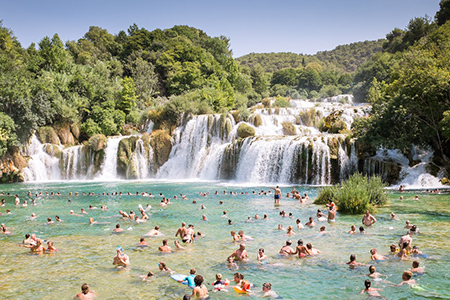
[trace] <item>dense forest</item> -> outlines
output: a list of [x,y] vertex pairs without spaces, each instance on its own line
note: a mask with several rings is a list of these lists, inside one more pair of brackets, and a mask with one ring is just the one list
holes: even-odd
[[179,123],[182,113],[204,114],[209,113],[222,113],[237,109],[244,120],[249,113],[249,108],[266,97],[274,96],[316,99],[344,93],[353,93],[357,102],[370,102],[373,106],[371,116],[357,121],[353,133],[362,143],[368,152],[380,147],[401,149],[405,154],[410,154],[412,144],[432,147],[441,155],[437,165],[447,165],[447,158],[450,154],[450,64],[450,0],[442,0],[434,19],[420,17],[412,19],[405,29],[394,28],[383,40],[359,42],[311,55],[288,53],[250,54],[237,59],[233,59],[228,37],[211,37],[199,29],[186,26],[176,26],[170,29],[149,31],[134,24],[126,30],[114,35],[102,28],[93,26],[79,40],[62,42],[57,33],[25,48],[20,45],[12,30],[0,24],[0,157],[26,142],[34,131],[38,129],[41,140],[52,141],[55,129],[69,128],[74,138],[63,144],[78,144],[98,134],[111,135],[139,132],[149,119],[153,120],[157,129],[169,136]]

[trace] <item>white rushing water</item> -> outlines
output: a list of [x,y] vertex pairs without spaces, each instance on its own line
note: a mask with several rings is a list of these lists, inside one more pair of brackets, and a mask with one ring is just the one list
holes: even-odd
[[106,145],[104,162],[102,168],[101,174],[94,179],[104,181],[112,181],[118,179],[117,172],[117,155],[120,141],[125,138],[123,135],[119,137],[109,137]]
[[[29,157],[28,165],[22,172],[25,181],[36,181],[40,182],[60,179],[59,159],[47,153],[52,153],[53,149],[52,147],[56,147],[60,151],[60,147],[56,145],[46,144],[42,144],[38,139],[34,133],[30,140],[28,145],[22,149],[22,154]],[[46,146],[48,151],[45,151]]]
[[[172,180],[190,179],[215,180],[230,180],[255,184],[274,183],[323,185],[334,183],[358,171],[358,158],[355,143],[341,135],[323,133],[316,127],[322,118],[332,113],[345,123],[349,130],[355,118],[365,117],[370,108],[366,105],[351,106],[353,99],[351,95],[342,95],[321,101],[291,100],[291,108],[254,108],[246,121],[236,122],[233,115],[211,115],[185,116],[180,127],[176,128],[172,135],[172,148],[168,160],[158,168],[154,158],[155,152],[143,136],[124,137],[109,137],[105,147],[97,150],[81,145],[64,148],[57,145],[42,145],[34,135],[24,151],[30,156],[29,165],[22,173],[26,181],[69,180],[81,180],[92,179],[104,181],[118,180],[120,176],[130,179],[154,178]],[[391,176],[393,165],[399,165],[401,184],[412,187],[439,186],[438,179],[427,173],[426,167],[433,154],[417,151],[417,158],[423,161],[414,167],[409,167],[407,158],[396,151],[380,151],[375,156],[365,159],[360,166],[360,172],[372,175],[377,174],[385,179]],[[256,136],[243,139],[238,137],[238,128],[243,123],[254,128]],[[120,174],[118,174],[118,156],[119,142],[125,138],[131,138],[126,154],[121,154]],[[150,121],[145,128],[148,135],[153,132],[154,123]],[[52,155],[52,149],[56,149],[61,153]],[[309,127],[304,124],[317,124]],[[293,127],[296,135],[284,135],[294,133]]]

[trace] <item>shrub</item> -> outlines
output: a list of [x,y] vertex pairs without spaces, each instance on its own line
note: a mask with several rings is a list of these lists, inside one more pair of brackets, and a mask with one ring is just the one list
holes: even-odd
[[278,95],[275,100],[274,105],[276,107],[282,107],[284,108],[292,106],[290,104],[290,103],[287,98],[282,97]]
[[320,190],[317,199],[313,202],[316,204],[326,204],[330,199],[334,201],[341,213],[354,214],[361,214],[373,208],[373,206],[381,206],[386,204],[388,197],[384,189],[386,186],[382,181],[380,177],[367,177],[358,173],[351,176],[347,180],[342,182],[342,186],[332,186],[324,187]]

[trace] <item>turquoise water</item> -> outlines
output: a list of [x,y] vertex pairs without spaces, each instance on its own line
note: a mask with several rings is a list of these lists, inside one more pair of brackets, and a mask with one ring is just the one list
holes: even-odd
[[[0,196],[6,199],[6,207],[0,207],[0,221],[13,231],[11,236],[0,236],[0,299],[70,299],[79,292],[82,283],[87,282],[99,295],[98,299],[179,299],[191,290],[158,271],[157,264],[162,260],[177,273],[187,274],[193,266],[210,284],[218,273],[231,280],[236,271],[226,268],[225,259],[239,246],[231,241],[230,230],[241,230],[255,239],[246,243],[250,261],[240,266],[239,272],[257,286],[254,290],[260,291],[263,282],[271,282],[274,290],[285,299],[365,299],[366,295],[359,295],[369,267],[350,270],[345,264],[353,252],[358,262],[370,263],[369,249],[376,247],[383,256],[388,254],[390,244],[397,244],[399,239],[406,231],[403,227],[407,218],[422,232],[414,237],[413,243],[431,257],[418,259],[428,272],[415,278],[421,288],[397,287],[393,285],[401,282],[401,272],[411,268],[412,260],[404,261],[390,260],[374,264],[379,272],[388,276],[385,282],[372,282],[372,287],[384,289],[379,293],[388,299],[450,298],[450,259],[449,254],[450,194],[435,195],[417,191],[403,193],[405,200],[399,201],[399,193],[390,191],[391,205],[378,210],[374,215],[379,221],[363,235],[351,236],[347,234],[353,224],[360,226],[362,216],[337,215],[336,223],[316,222],[326,226],[328,235],[318,236],[319,226],[314,229],[294,229],[295,235],[287,238],[285,231],[276,230],[278,224],[295,226],[295,218],[300,218],[303,224],[321,208],[312,204],[318,188],[297,186],[300,193],[308,193],[311,199],[305,204],[282,197],[280,206],[274,208],[272,196],[253,195],[251,191],[268,190],[265,186],[239,186],[217,182],[121,182],[71,182],[1,185],[1,191],[18,194],[22,201],[27,198],[27,192],[61,192],[62,196],[36,197],[37,206],[14,207],[14,197]],[[168,238],[172,249],[175,233],[182,221],[195,225],[195,230],[207,235],[193,244],[185,246],[185,250],[162,255],[157,250],[163,238]],[[324,253],[304,259],[278,257],[277,253],[288,238],[295,244],[299,237]],[[32,255],[29,250],[18,246],[26,233],[34,233],[42,239],[51,240],[60,251],[54,254]],[[139,224],[119,219],[118,210],[138,212],[138,204],[145,205],[152,204],[148,222]],[[116,245],[122,245],[131,262],[130,270],[117,270],[112,264]],[[140,237],[157,225],[166,236],[146,239],[150,246],[142,252],[136,249]],[[239,295],[230,288],[229,292],[210,293],[212,299],[258,298],[258,295]],[[255,259],[258,248],[264,248],[270,264],[258,264]],[[145,275],[150,270],[157,274],[153,281],[143,282],[137,275]],[[161,209],[159,193],[171,199],[172,204]],[[151,192],[156,197],[128,196],[126,192]],[[115,235],[110,232],[118,222],[125,230],[123,234]],[[243,221],[256,214],[269,216],[268,220]],[[46,224],[47,217],[53,218],[58,214],[64,223]],[[81,216],[71,216],[69,210],[79,211],[84,207],[89,214]],[[110,195],[81,196],[81,192],[110,193]],[[283,218],[278,215],[281,210],[293,213],[293,218]],[[188,200],[174,200],[173,195],[187,194]],[[225,209],[233,224],[228,226],[227,218],[220,217]],[[247,192],[247,195],[230,196],[229,191]],[[392,221],[388,217],[393,210],[400,220]],[[89,226],[88,217],[102,223]],[[283,197],[293,187],[282,187]],[[28,220],[33,212],[39,217],[35,221]],[[112,192],[123,192],[124,196],[111,196]],[[420,195],[420,201],[411,200],[416,193]],[[99,207],[106,204],[109,209],[103,212]],[[79,192],[80,196],[69,196],[69,192]],[[201,196],[199,192],[210,192],[208,197]],[[203,213],[209,218],[207,222],[201,220]],[[88,210],[90,204],[99,208],[94,210]],[[10,209],[13,214],[5,215],[6,209]],[[206,210],[200,210],[201,203],[206,206]]]

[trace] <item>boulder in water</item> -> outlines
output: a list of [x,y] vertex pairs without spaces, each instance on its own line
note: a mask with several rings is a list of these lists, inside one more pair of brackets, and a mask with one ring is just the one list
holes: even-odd
[[238,136],[242,138],[250,137],[251,136],[255,136],[255,129],[251,126],[245,123],[241,123],[238,128],[237,131]]

